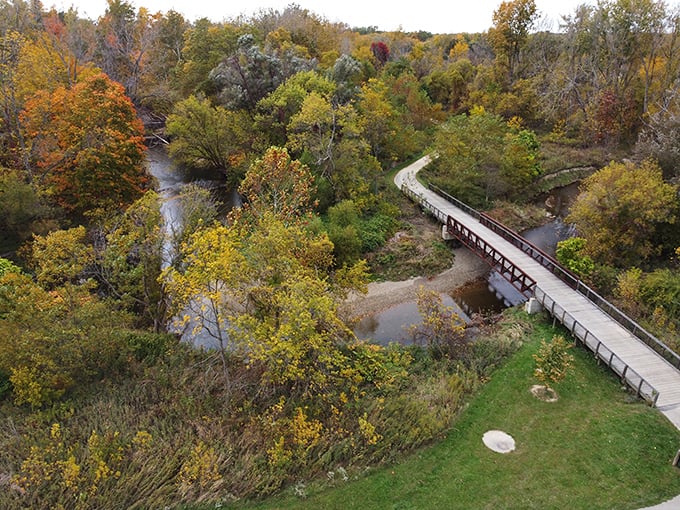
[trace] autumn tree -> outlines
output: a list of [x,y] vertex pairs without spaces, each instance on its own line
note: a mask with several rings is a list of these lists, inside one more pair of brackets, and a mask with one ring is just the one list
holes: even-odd
[[22,119],[27,137],[30,141],[32,157],[38,169],[37,173],[50,197],[69,212],[81,213],[99,207],[119,209],[128,205],[140,196],[147,182],[143,164],[145,151],[142,126],[130,101],[125,95],[122,87],[102,73],[91,77],[69,89],[61,87],[51,93],[39,93],[28,102]]
[[549,343],[542,339],[538,352],[532,355],[536,366],[534,371],[534,375],[538,381],[544,384],[549,388],[551,384],[559,383],[566,378],[569,372],[573,370],[574,357],[567,351],[571,347],[566,341],[562,335],[555,335]]
[[369,146],[363,137],[362,127],[356,111],[352,105],[335,105],[330,99],[313,91],[304,101],[299,112],[292,117],[288,127],[289,139],[287,146],[295,156],[303,156],[302,161],[308,163],[319,178],[317,185],[329,187],[331,196],[321,201],[321,207],[345,199],[352,199],[363,208],[371,201],[370,192],[370,185],[379,169],[379,164],[369,152]]
[[502,2],[493,15],[494,26],[487,33],[497,58],[507,69],[510,81],[514,79],[522,48],[526,41],[530,31],[534,24],[538,15],[535,0],[513,0]]
[[35,236],[31,244],[29,262],[39,284],[48,290],[65,287],[69,290],[68,284],[83,284],[85,288],[96,290],[98,295],[107,297],[120,309],[135,313],[139,324],[153,327],[155,331],[164,330],[166,325],[166,301],[162,282],[159,278],[163,261],[165,237],[160,212],[160,200],[155,192],[149,191],[121,213],[115,213],[103,218],[88,231],[82,226],[64,230],[56,230],[44,236]]
[[69,229],[53,231],[44,236],[35,236],[30,246],[30,265],[35,274],[36,281],[44,288],[49,290],[70,283],[76,284],[80,280],[86,278],[86,269],[94,263],[94,250],[87,238],[87,232],[84,226],[80,226]]
[[370,48],[374,58],[377,63],[379,68],[381,68],[386,64],[388,60],[390,55],[390,51],[388,47],[383,41],[372,42]]
[[243,112],[229,110],[220,106],[212,106],[209,100],[192,96],[176,104],[173,112],[167,119],[167,132],[171,139],[169,150],[170,154],[179,161],[192,168],[209,168],[222,170],[232,182],[237,177],[246,158],[246,150],[250,141],[250,134],[248,128],[250,121]]
[[636,154],[643,159],[648,157],[656,160],[663,171],[665,178],[670,179],[680,176],[680,95],[676,88],[668,94],[663,102],[656,106],[656,111],[648,116],[638,138],[635,148]]
[[313,178],[309,169],[298,161],[292,160],[285,148],[271,147],[266,152],[261,159],[256,160],[249,168],[239,188],[239,192],[247,198],[247,211],[260,218],[267,212],[273,213],[276,217],[286,222],[292,221],[308,212],[311,205],[311,188],[313,184]]
[[156,37],[157,17],[150,14],[147,9],[141,7],[136,14],[132,4],[124,0],[107,0],[108,4],[106,11],[99,21],[97,27],[97,42],[96,61],[100,68],[110,77],[124,86],[125,93],[138,105],[141,98],[140,84],[147,62],[147,54]]
[[445,306],[439,293],[420,287],[417,293],[417,301],[418,311],[421,317],[421,323],[411,327],[411,332],[416,343],[425,346],[438,356],[444,356],[456,359],[464,358],[470,347],[465,335],[465,322],[455,311],[453,307]]
[[250,223],[246,228],[236,225],[230,227],[218,226],[197,231],[183,249],[186,264],[182,270],[171,269],[166,276],[174,309],[185,325],[193,324],[194,330],[203,331],[218,340],[223,358],[236,353],[247,354],[250,366],[262,369],[265,384],[287,387],[306,394],[322,391],[328,379],[335,377],[344,357],[337,348],[337,343],[351,339],[351,334],[337,316],[337,304],[350,288],[362,288],[365,282],[365,265],[361,264],[329,274],[333,260],[332,245],[325,235],[313,234],[298,223],[287,225],[272,213],[267,211],[255,224]]
[[661,225],[674,223],[677,211],[677,188],[663,181],[661,170],[656,163],[648,160],[638,164],[613,162],[583,181],[581,192],[571,209],[567,220],[574,223],[580,235],[586,239],[585,252],[597,261],[622,267],[643,262],[660,253],[658,230]]

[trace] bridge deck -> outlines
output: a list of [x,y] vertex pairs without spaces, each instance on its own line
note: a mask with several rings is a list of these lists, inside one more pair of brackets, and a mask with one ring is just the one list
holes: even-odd
[[416,180],[415,174],[429,162],[427,155],[398,173],[393,180],[400,189],[404,185],[442,212],[452,217],[490,244],[534,280],[541,291],[570,315],[600,341],[603,346],[636,372],[658,391],[657,407],[680,429],[680,372],[647,345],[628,331],[583,295],[570,287],[538,262],[444,198],[426,188]]

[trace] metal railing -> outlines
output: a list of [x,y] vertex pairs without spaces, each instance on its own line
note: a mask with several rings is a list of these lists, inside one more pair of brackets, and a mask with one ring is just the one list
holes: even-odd
[[530,256],[562,281],[583,295],[633,335],[642,341],[673,366],[680,371],[680,356],[664,343],[642,327],[615,306],[589,287],[572,272],[560,265],[558,261],[501,223],[484,213],[477,211],[434,185],[430,184],[429,189],[451,202],[451,203],[479,221],[483,225],[502,237],[507,241]]
[[589,349],[636,392],[636,395],[643,398],[655,407],[660,393],[646,380],[613,352],[606,347],[594,334],[578,321],[538,286],[534,286],[534,296],[551,315],[556,318],[571,332],[572,336],[578,340]]
[[449,215],[447,219],[446,227],[448,232],[453,235],[492,267],[522,294],[529,297],[536,282],[519,267],[501,253],[492,245],[473,231],[451,216]]

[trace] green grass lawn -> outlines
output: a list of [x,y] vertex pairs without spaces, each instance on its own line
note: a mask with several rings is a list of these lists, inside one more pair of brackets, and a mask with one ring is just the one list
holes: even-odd
[[[446,439],[437,445],[416,452],[397,465],[376,468],[364,476],[344,482],[335,475],[332,489],[326,483],[308,484],[305,497],[293,496],[291,488],[281,497],[267,500],[249,508],[342,509],[527,509],[531,508],[552,509],[633,509],[665,500],[680,493],[680,470],[670,465],[680,445],[680,433],[660,413],[631,398],[614,376],[596,363],[591,354],[579,348],[573,349],[575,369],[570,378],[556,387],[561,399],[555,403],[545,403],[532,396],[528,389],[534,383],[532,354],[536,351],[540,338],[551,338],[554,331],[546,325],[539,325],[529,341],[483,387],[462,414]],[[501,429],[514,437],[518,448],[510,454],[495,453],[482,445],[482,435],[489,429]]]

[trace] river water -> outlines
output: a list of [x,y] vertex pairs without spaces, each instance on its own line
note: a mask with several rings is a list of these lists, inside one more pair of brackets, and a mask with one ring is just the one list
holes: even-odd
[[[166,239],[164,249],[162,267],[167,269],[174,257],[173,248],[170,240],[173,234],[181,230],[181,201],[179,197],[184,187],[190,183],[195,183],[212,191],[214,198],[220,202],[220,209],[224,212],[241,205],[240,197],[235,189],[227,189],[224,184],[224,179],[214,173],[206,172],[202,173],[190,172],[185,168],[172,161],[164,147],[156,147],[147,149],[147,170],[156,180],[156,187],[161,199],[160,209],[163,221],[163,228]],[[181,334],[184,341],[190,342],[199,347],[212,348],[219,348],[217,341],[205,332],[193,333],[195,323],[191,323],[183,330],[174,329],[171,321],[170,330]]]

